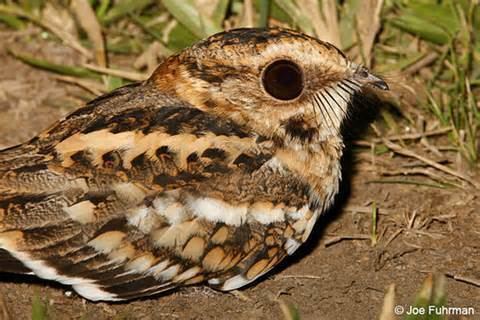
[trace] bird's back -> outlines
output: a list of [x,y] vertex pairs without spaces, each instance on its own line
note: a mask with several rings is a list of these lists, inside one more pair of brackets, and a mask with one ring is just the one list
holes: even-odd
[[126,299],[162,291],[181,284],[191,284],[210,279],[211,284],[230,289],[244,285],[269,269],[286,255],[288,248],[283,246],[288,236],[292,238],[288,245],[298,247],[299,241],[293,239],[296,230],[286,224],[285,211],[308,210],[306,184],[294,183],[290,175],[273,173],[279,168],[264,165],[272,159],[272,141],[248,131],[236,124],[162,95],[142,94],[147,83],[123,88],[91,102],[27,143],[0,152],[0,253],[0,270],[10,272],[33,273],[43,278],[72,285],[83,296],[96,300]]

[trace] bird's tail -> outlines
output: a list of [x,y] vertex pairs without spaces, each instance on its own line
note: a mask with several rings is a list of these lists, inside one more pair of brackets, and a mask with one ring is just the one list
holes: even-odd
[[[32,145],[26,144],[12,147],[0,151],[0,272],[23,274],[32,274],[31,270],[24,265],[20,260],[15,257],[12,248],[15,248],[24,231],[28,232],[43,224],[41,215],[35,215],[33,210],[36,205],[42,207],[45,198],[51,192],[42,190],[48,181],[48,176],[52,175],[45,164],[43,155],[34,152]],[[50,183],[51,186],[55,185]]]
[[0,272],[10,273],[23,274],[32,274],[31,270],[28,268],[24,266],[24,264],[15,258],[7,251],[3,249],[0,249]]

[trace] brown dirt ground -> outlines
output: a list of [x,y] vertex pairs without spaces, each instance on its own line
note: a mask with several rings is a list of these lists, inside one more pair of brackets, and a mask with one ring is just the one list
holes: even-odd
[[[20,278],[4,274],[0,276],[0,292],[13,319],[30,319],[33,295],[37,294],[48,303],[51,319],[282,319],[278,298],[297,307],[302,319],[378,319],[387,285],[396,284],[398,304],[409,305],[422,282],[430,272],[440,272],[480,279],[480,216],[478,212],[480,198],[477,192],[454,189],[443,190],[429,187],[397,184],[377,184],[368,182],[379,178],[376,174],[360,169],[366,161],[352,155],[345,163],[346,176],[336,207],[318,223],[309,243],[277,272],[270,275],[236,295],[216,292],[206,288],[192,288],[157,297],[118,304],[88,302],[75,295],[66,294],[69,288],[29,278]],[[6,147],[26,140],[91,97],[88,93],[71,85],[55,80],[53,74],[29,67],[10,56],[6,51],[7,47],[62,63],[79,62],[78,55],[56,41],[42,40],[39,29],[29,29],[21,32],[0,30],[0,147]],[[480,319],[480,288],[448,277],[446,285],[449,306],[474,307],[477,315],[457,319]],[[381,235],[378,245],[372,246],[369,240],[344,240],[325,247],[325,243],[335,236],[370,234],[370,214],[352,211],[352,206],[369,206],[375,201],[379,210],[378,230]],[[399,165],[408,160],[384,155],[384,160]],[[409,219],[415,213],[414,224],[409,226]],[[399,234],[387,244],[394,233]]]

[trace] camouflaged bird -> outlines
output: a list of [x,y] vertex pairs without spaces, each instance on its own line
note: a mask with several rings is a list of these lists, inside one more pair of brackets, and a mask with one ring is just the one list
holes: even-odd
[[147,81],[126,86],[93,100],[28,142],[0,152],[0,271],[27,273],[72,286],[81,296],[91,300],[123,300],[150,295],[177,287],[205,283],[220,290],[231,290],[243,287],[269,271],[306,241],[316,221],[331,204],[338,189],[341,176],[340,161],[343,145],[340,128],[349,110],[352,96],[368,85],[388,90],[385,82],[347,59],[344,54],[332,45],[294,31],[279,29],[239,29],[217,34],[167,59]]

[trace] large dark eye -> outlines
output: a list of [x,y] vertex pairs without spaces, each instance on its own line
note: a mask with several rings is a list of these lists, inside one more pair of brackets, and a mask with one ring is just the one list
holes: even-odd
[[278,60],[267,66],[263,73],[262,81],[265,89],[272,97],[281,100],[291,100],[297,98],[301,93],[304,87],[302,71],[299,66],[292,62],[287,60]]

